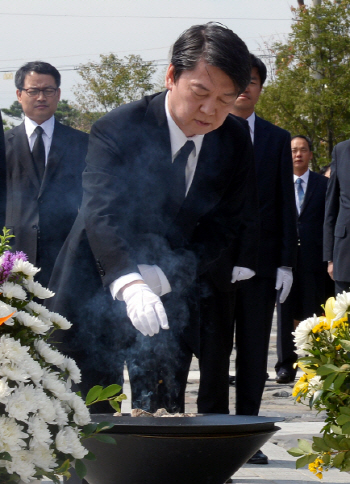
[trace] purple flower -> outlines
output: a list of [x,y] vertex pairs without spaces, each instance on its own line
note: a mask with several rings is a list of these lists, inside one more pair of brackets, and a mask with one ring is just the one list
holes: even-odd
[[11,273],[14,263],[16,260],[21,259],[25,261],[27,261],[27,256],[24,252],[20,251],[13,253],[9,251],[5,251],[3,255],[3,259],[2,263],[0,267],[0,284],[6,282]]

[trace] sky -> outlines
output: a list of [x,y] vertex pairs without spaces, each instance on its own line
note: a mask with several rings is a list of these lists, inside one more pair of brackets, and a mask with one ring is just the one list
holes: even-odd
[[[81,80],[76,70],[79,65],[89,62],[98,62],[100,54],[116,53],[120,58],[132,54],[138,54],[145,60],[153,60],[158,67],[156,81],[164,71],[172,44],[181,33],[192,25],[211,21],[218,21],[228,26],[245,41],[250,51],[258,55],[262,52],[264,42],[283,41],[288,36],[293,19],[291,6],[297,7],[297,0],[24,0],[0,0],[0,14],[2,45],[0,60],[0,108],[9,107],[15,99],[14,73],[26,61],[41,60],[51,63],[62,73],[62,98],[74,101],[74,88]],[[311,0],[304,3],[310,4]]]

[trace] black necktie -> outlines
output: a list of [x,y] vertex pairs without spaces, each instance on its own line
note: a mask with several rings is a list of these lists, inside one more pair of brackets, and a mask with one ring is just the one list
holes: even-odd
[[36,139],[33,146],[32,155],[34,160],[35,166],[38,172],[40,180],[40,182],[43,178],[45,170],[45,148],[43,140],[42,135],[44,131],[41,126],[37,126],[34,131],[37,135]]
[[185,198],[186,192],[186,179],[185,174],[188,158],[195,146],[193,141],[188,140],[183,146],[178,153],[175,158],[172,164],[171,171],[170,190],[172,199],[176,204],[180,205]]

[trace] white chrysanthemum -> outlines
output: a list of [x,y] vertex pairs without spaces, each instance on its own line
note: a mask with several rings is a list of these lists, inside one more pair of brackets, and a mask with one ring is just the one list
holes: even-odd
[[66,454],[71,454],[74,458],[78,459],[82,459],[88,452],[88,450],[84,448],[81,444],[78,436],[74,430],[70,427],[65,427],[64,429],[59,431],[56,437],[56,446],[58,450]]
[[21,382],[16,390],[8,397],[5,409],[9,417],[15,418],[17,420],[26,422],[30,413],[35,413],[37,410],[40,403],[37,391],[33,385],[25,385]]
[[63,364],[65,357],[61,353],[56,350],[51,348],[49,344],[42,340],[36,340],[34,343],[35,348],[37,351],[46,362],[50,364],[58,366]]
[[27,446],[23,439],[27,439],[28,435],[22,431],[23,427],[17,424],[15,420],[11,418],[3,416],[0,416],[0,452],[8,452],[12,455],[16,451]]
[[19,300],[25,300],[26,298],[26,293],[23,288],[19,285],[11,282],[4,282],[0,287],[0,291],[3,295],[5,297],[9,299],[15,298]]
[[51,398],[48,397],[45,392],[41,389],[40,390],[41,394],[40,401],[40,405],[37,412],[38,416],[42,418],[46,423],[51,424],[56,424],[56,411]]
[[68,374],[68,378],[72,380],[75,383],[80,383],[81,381],[81,372],[76,363],[74,360],[68,357],[65,357],[63,362],[59,367],[63,372],[67,372]]
[[43,287],[39,282],[31,280],[25,280],[23,282],[27,290],[36,297],[40,299],[45,299],[50,298],[54,296],[54,293],[48,289]]
[[54,457],[54,453],[53,449],[49,449],[46,447],[39,445],[32,449],[32,456],[34,465],[40,468],[45,470],[46,472],[50,472],[56,468],[57,464],[56,460]]
[[[56,415],[55,418],[56,423],[60,426],[64,426],[68,424],[68,414],[66,410],[64,409],[65,403],[57,399],[52,397],[51,400],[53,406],[55,410]],[[68,412],[70,411],[70,407],[66,406],[68,407]]]
[[31,447],[36,447],[42,445],[48,448],[52,442],[52,436],[46,423],[43,419],[33,414],[28,420],[28,428],[27,432],[32,436]]
[[307,395],[309,398],[317,391],[322,390],[323,386],[323,381],[321,380],[321,376],[315,375],[317,376],[315,376],[309,380],[308,385],[308,390]]
[[65,330],[67,330],[71,328],[72,324],[65,318],[57,313],[53,312],[50,312],[50,319],[53,324],[57,325],[60,329]]
[[51,392],[55,396],[61,400],[70,400],[71,394],[67,392],[65,383],[58,377],[58,373],[45,370],[43,374],[42,381],[43,388]]
[[68,403],[73,410],[74,412],[73,418],[75,423],[80,426],[87,425],[91,420],[90,413],[81,397],[74,393],[73,393],[68,401]]
[[318,319],[316,315],[303,321],[297,326],[296,330],[292,333],[294,336],[294,341],[297,349],[296,353],[300,355],[302,354],[310,348],[310,344],[312,341],[310,333],[311,333],[313,328],[318,324]]
[[0,360],[2,364],[5,362],[11,362],[20,364],[28,355],[29,347],[23,346],[19,342],[12,338],[7,335],[3,335],[0,339]]
[[35,360],[31,357],[28,354],[28,357],[24,360],[23,365],[25,367],[26,371],[29,375],[31,380],[37,385],[39,385],[42,377],[43,375],[43,369],[39,363],[39,362]]
[[35,334],[45,334],[50,328],[50,326],[40,319],[38,317],[32,316],[30,314],[23,311],[18,311],[15,318],[20,324],[30,328]]
[[4,318],[8,316],[9,316],[17,311],[16,309],[7,304],[2,301],[0,301],[0,318]]
[[49,324],[50,318],[50,311],[44,306],[33,301],[31,301],[26,305],[25,309],[28,310],[28,308],[31,312],[33,314],[41,319],[42,319],[48,324]]
[[1,403],[5,403],[7,401],[7,397],[10,395],[13,390],[13,389],[8,386],[6,378],[1,378],[0,381],[0,401]]
[[21,450],[10,454],[13,462],[6,461],[6,468],[9,474],[16,473],[20,476],[21,481],[27,484],[33,481],[35,473],[35,468],[32,457],[32,452],[28,450]]
[[350,309],[350,293],[346,293],[344,290],[342,294],[339,293],[336,297],[336,298],[333,310],[336,315],[334,319],[337,320],[341,319]]
[[35,267],[34,265],[27,261],[25,261],[21,259],[16,259],[13,266],[12,271],[12,273],[21,273],[28,277],[32,279],[41,269]]
[[30,378],[30,375],[25,371],[24,371],[23,367],[12,363],[6,363],[8,364],[4,364],[0,365],[0,376],[5,377],[10,380],[18,382],[28,382]]
[[8,319],[7,319],[4,324],[8,326],[13,326],[15,323],[14,319],[12,317]]

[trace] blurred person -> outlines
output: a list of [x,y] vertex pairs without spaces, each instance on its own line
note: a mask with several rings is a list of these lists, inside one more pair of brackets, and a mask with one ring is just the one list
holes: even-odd
[[58,122],[54,116],[60,97],[60,74],[54,66],[42,61],[27,62],[15,74],[16,95],[25,115],[24,120],[20,125],[6,131],[5,138],[7,165],[6,173],[8,190],[7,191],[6,226],[15,237],[10,240],[13,250],[20,250],[26,253],[29,261],[41,269],[36,278],[43,286],[48,286],[51,273],[57,256],[76,218],[82,197],[82,183],[81,179],[88,142],[88,135]]
[[331,164],[329,164],[321,167],[319,171],[319,174],[324,176],[328,178],[330,178],[331,172]]
[[3,123],[1,113],[0,114],[0,233],[5,225],[6,203],[6,162],[5,145]]
[[311,141],[303,135],[297,135],[292,138],[291,143],[293,163],[295,194],[295,202],[298,214],[296,221],[298,237],[297,254],[297,263],[294,275],[291,291],[284,303],[277,302],[277,350],[278,360],[275,366],[276,374],[276,382],[282,384],[293,382],[295,378],[297,369],[293,366],[297,360],[292,333],[300,322],[314,315],[321,316],[324,311],[321,305],[325,303],[326,297],[327,264],[323,262],[323,227],[325,208],[325,199],[327,187],[327,178],[310,170],[309,166],[313,157]]

